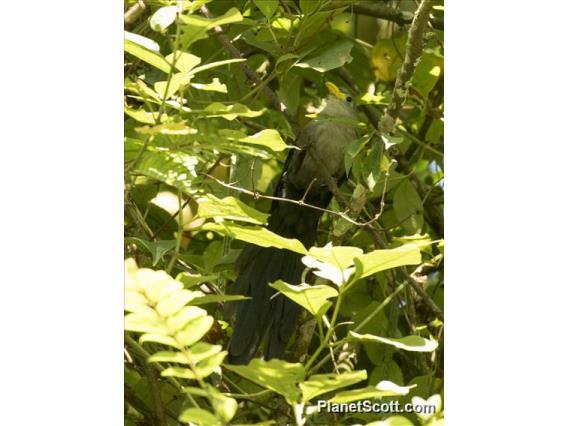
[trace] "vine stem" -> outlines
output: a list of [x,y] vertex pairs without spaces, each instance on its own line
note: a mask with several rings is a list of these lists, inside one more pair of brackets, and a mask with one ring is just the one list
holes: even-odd
[[[407,283],[408,282],[404,282],[397,287],[388,297],[386,297],[380,305],[363,321],[352,331],[356,332],[359,331],[388,305],[396,295],[406,287]],[[320,368],[331,358],[331,354],[325,354],[327,355],[312,368],[308,370],[308,366],[312,363],[306,364],[307,375],[311,375]],[[348,340],[344,338],[339,341],[335,343],[332,352],[334,353],[341,348],[341,346]],[[335,306],[339,305],[339,297],[338,302]],[[315,355],[320,353],[316,351]],[[315,357],[313,356],[310,362]],[[332,330],[331,326],[329,330]]]

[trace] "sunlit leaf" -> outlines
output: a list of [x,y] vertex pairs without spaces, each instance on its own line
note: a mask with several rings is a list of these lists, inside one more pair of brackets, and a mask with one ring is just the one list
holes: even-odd
[[360,400],[369,400],[377,398],[381,398],[387,396],[398,396],[407,395],[411,388],[415,387],[415,385],[405,387],[396,385],[397,384],[387,381],[383,381],[374,386],[370,386],[363,388],[346,391],[338,393],[329,401],[333,403],[348,403]]
[[297,285],[291,285],[280,280],[279,280],[269,285],[278,290],[284,295],[306,309],[310,313],[315,316],[322,316],[331,304],[327,299],[337,297],[338,293],[334,288],[326,285],[311,285],[304,283]]
[[175,67],[181,72],[187,74],[197,66],[201,63],[201,58],[190,53],[182,51],[177,50],[166,56],[166,60],[171,64],[174,64],[174,58],[175,60]]
[[421,256],[419,248],[415,245],[409,244],[393,249],[375,250],[371,252],[355,258],[355,263],[357,270],[357,274],[358,278],[362,278],[384,270],[406,265],[415,265],[421,263]]
[[205,116],[210,117],[221,117],[227,120],[231,121],[240,116],[245,117],[251,118],[260,116],[265,112],[265,108],[257,111],[251,110],[246,106],[238,103],[231,105],[226,105],[218,102],[214,102],[206,107],[202,112]]
[[251,243],[263,247],[274,247],[288,250],[303,254],[307,254],[307,251],[300,241],[296,239],[288,239],[280,236],[272,232],[265,228],[255,228],[242,226],[225,222],[223,223],[205,223],[201,229],[216,232],[220,234]]
[[304,379],[305,372],[303,364],[297,363],[288,363],[278,359],[274,359],[267,361],[255,358],[247,365],[225,365],[226,368],[263,387],[271,390],[283,396],[289,404],[294,404],[300,398],[300,390],[297,384]]
[[308,267],[312,269],[314,274],[330,281],[339,286],[348,282],[355,269],[354,267],[350,267],[343,270],[332,264],[320,261],[310,256],[304,256],[301,261]]
[[159,32],[165,32],[168,27],[175,21],[178,9],[178,6],[166,6],[159,9],[151,16],[150,21],[150,26],[154,31]]
[[166,74],[170,72],[171,66],[163,56],[159,52],[159,46],[151,40],[144,37],[133,34],[126,31],[125,34],[125,41],[124,48],[126,52],[151,65],[162,71]]
[[240,301],[250,299],[250,297],[239,295],[204,295],[206,296],[199,297],[193,300],[191,304],[198,305],[209,304],[211,303]]
[[154,84],[154,88],[156,92],[163,99],[168,99],[174,94],[182,87],[188,84],[190,79],[186,74],[182,73],[177,73],[172,75],[169,81],[159,81]]
[[217,426],[220,424],[220,420],[212,414],[204,409],[198,408],[188,408],[183,411],[179,418],[179,422],[188,423],[200,426]]
[[211,327],[213,325],[214,319],[210,316],[202,316],[204,317],[199,317],[189,322],[182,331],[178,332],[175,336],[176,340],[180,342],[184,346],[190,346],[200,340]]
[[219,79],[217,78],[213,78],[213,82],[204,84],[202,83],[191,83],[191,86],[199,90],[209,91],[213,91],[223,93],[227,93],[227,86],[224,84],[220,83]]
[[220,217],[221,218],[252,223],[261,225],[266,223],[268,218],[267,214],[258,211],[239,200],[230,196],[220,199],[211,194],[207,194],[197,200],[198,204],[198,216],[204,218]]
[[246,61],[247,60],[243,58],[239,58],[237,59],[231,59],[219,61],[214,62],[202,65],[191,70],[189,73],[190,76],[198,73],[203,71],[218,67],[220,66],[234,63],[238,63]]
[[411,335],[400,338],[388,338],[366,334],[360,334],[350,331],[349,334],[350,338],[357,341],[386,344],[403,350],[415,352],[433,352],[438,346],[438,342],[432,339],[427,339],[417,335]]
[[368,375],[364,369],[359,371],[354,371],[341,374],[323,374],[311,376],[308,381],[303,382],[299,384],[300,389],[302,390],[303,400],[308,401],[317,396],[334,390],[348,386],[366,379]]
[[269,148],[277,152],[285,150],[286,148],[290,148],[292,147],[285,144],[278,131],[271,129],[266,129],[261,131],[250,136],[238,139],[241,142],[264,146]]

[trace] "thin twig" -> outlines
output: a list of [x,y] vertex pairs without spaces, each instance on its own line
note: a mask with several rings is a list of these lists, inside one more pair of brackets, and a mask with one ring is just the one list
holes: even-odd
[[138,0],[135,4],[130,7],[124,14],[124,24],[127,25],[133,24],[138,18],[146,8],[146,6],[143,0]]
[[[226,183],[208,174],[204,175],[213,180],[217,183],[225,187],[251,196],[256,199],[266,199],[290,203],[324,212],[333,215],[337,216],[357,226],[365,227],[371,224],[377,220],[376,216],[366,222],[357,222],[344,213],[331,210],[306,203],[300,200],[297,200],[286,198],[261,194],[256,191],[251,191],[233,184]],[[380,228],[379,231],[386,231],[392,228]]]

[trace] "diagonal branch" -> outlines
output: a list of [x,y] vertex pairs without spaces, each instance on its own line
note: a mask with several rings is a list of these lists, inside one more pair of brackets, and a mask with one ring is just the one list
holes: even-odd
[[[413,20],[413,14],[410,12],[397,9],[378,3],[373,3],[361,2],[352,6],[352,9],[355,14],[370,16],[394,22],[400,25],[410,24]],[[429,21],[433,28],[439,30],[444,30],[444,21],[440,19],[432,17]]]

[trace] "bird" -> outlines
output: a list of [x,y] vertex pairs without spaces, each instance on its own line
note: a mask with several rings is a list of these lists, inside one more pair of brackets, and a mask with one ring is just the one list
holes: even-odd
[[[329,95],[325,100],[325,105],[316,118],[307,124],[299,133],[295,143],[296,149],[291,149],[274,192],[276,197],[300,201],[303,203],[292,203],[273,199],[266,229],[284,237],[298,239],[308,249],[315,244],[318,224],[323,211],[305,206],[305,203],[325,209],[331,199],[330,178],[340,184],[345,178],[344,156],[347,146],[357,139],[356,121],[357,116],[352,97],[347,95],[331,82],[325,82]],[[234,365],[250,363],[264,339],[264,359],[282,358],[288,342],[297,325],[301,310],[300,305],[281,295],[273,298],[276,290],[268,285],[278,280],[295,285],[300,284],[305,267],[302,262],[302,255],[289,250],[246,244],[236,262],[237,277],[230,293],[245,295],[251,298],[237,303],[233,307],[234,330],[229,343],[228,363]]]

